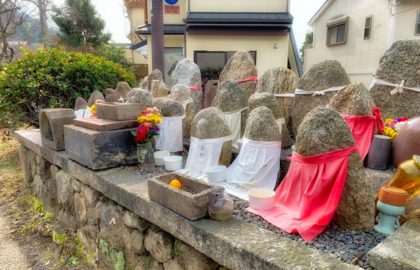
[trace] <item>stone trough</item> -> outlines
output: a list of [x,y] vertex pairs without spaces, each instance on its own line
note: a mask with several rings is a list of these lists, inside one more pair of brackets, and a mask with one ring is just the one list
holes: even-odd
[[[214,192],[221,191],[224,189],[207,183],[199,181],[177,173],[167,173],[169,174],[159,175],[154,178],[148,179],[148,193],[149,197],[152,201],[156,202],[193,221],[200,219],[207,215],[207,208],[209,204],[214,197]],[[170,180],[177,179],[183,183],[182,189],[177,189],[169,186]]]

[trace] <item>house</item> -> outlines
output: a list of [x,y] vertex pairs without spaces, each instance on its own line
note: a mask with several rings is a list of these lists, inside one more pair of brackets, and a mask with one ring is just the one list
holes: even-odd
[[346,70],[352,82],[362,82],[368,87],[372,80],[372,75],[376,72],[381,57],[390,46],[397,40],[420,38],[420,0],[327,0],[316,13],[309,22],[314,34],[313,45],[305,49],[305,56],[304,71],[309,70],[313,65],[326,60],[338,60]]
[[[168,76],[178,60],[186,57],[194,60],[203,72],[216,78],[233,53],[240,50],[249,51],[253,57],[260,74],[271,68],[281,66],[291,68],[297,74],[301,74],[300,62],[291,27],[294,19],[289,12],[289,0],[261,0],[257,1],[245,0],[214,0],[210,1],[196,0],[163,0],[164,39],[164,77]],[[131,25],[130,39],[132,43],[132,48],[137,49],[147,45],[148,70],[152,71],[152,55],[151,50],[153,43],[151,36],[151,0],[125,0]]]

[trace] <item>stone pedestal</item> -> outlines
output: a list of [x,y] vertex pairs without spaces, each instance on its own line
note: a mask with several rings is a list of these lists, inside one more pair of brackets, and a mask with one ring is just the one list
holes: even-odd
[[100,103],[96,105],[96,113],[98,118],[118,121],[129,120],[136,120],[139,115],[140,115],[141,111],[141,105],[136,103],[120,103],[114,102],[116,103]]
[[64,137],[63,126],[66,125],[72,124],[73,120],[75,117],[74,111],[71,109],[45,109],[40,111],[39,116],[39,120],[41,135],[42,144],[46,147],[57,151],[64,150],[65,146],[64,141]]
[[65,141],[66,151],[70,159],[75,161],[94,170],[110,168],[137,163],[136,150],[136,145],[132,133],[130,132],[136,129],[125,129],[110,131],[106,131],[100,132],[72,125],[64,126]]

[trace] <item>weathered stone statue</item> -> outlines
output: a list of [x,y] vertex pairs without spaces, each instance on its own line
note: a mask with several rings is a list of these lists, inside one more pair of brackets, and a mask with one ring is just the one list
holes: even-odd
[[153,80],[152,83],[151,91],[150,91],[153,98],[155,98],[164,97],[168,95],[169,90],[163,81],[157,80]]
[[246,123],[247,113],[248,99],[245,93],[237,83],[233,81],[226,81],[219,84],[218,90],[213,102],[212,106],[218,108],[222,113],[222,118],[231,130],[234,143],[242,137],[245,127]]
[[257,84],[256,92],[261,93],[265,92],[273,94],[276,98],[280,106],[280,109],[284,117],[289,131],[293,130],[292,129],[291,122],[291,113],[294,102],[294,98],[293,94],[297,88],[298,78],[294,72],[286,68],[281,67],[277,67],[269,70],[264,73],[260,78]]
[[[375,84],[370,91],[377,106],[382,110],[382,114],[384,118],[390,117],[392,118],[405,116],[411,118],[420,115],[420,76],[419,72],[420,62],[420,40],[404,40],[395,42],[389,50],[384,55],[381,59],[376,75],[376,80],[382,80],[391,85],[385,86],[386,85]],[[417,89],[417,91],[402,88],[396,89],[395,84],[401,85],[402,81],[405,87]]]
[[[338,87],[350,84],[350,80],[346,72],[339,62],[334,60],[328,60],[315,65],[299,80],[297,88],[308,92],[299,95],[297,90],[292,111],[292,127],[295,138],[298,130],[298,127],[307,113],[317,106],[322,105],[327,105],[332,97],[337,93]],[[333,91],[325,92],[315,92],[317,91],[321,91],[329,89]]]
[[251,55],[247,52],[243,51],[238,51],[231,57],[222,71],[219,78],[219,81],[222,82],[230,80],[237,82],[246,94],[248,98],[255,92],[257,83],[257,79],[258,73]]
[[178,62],[172,74],[171,83],[171,87],[177,84],[182,84],[187,86],[194,91],[192,91],[192,97],[198,109],[201,109],[203,106],[203,99],[201,73],[199,67],[191,60],[186,58]]
[[153,100],[151,95],[149,91],[140,89],[132,89],[127,95],[127,103],[137,103],[141,104],[141,110],[143,110],[145,109],[153,106]]
[[[222,118],[222,114],[217,108],[212,107],[202,110],[197,114],[192,123],[191,130],[191,137],[199,139],[210,139],[221,138],[229,136],[232,134],[229,128],[225,123]],[[232,154],[232,140],[226,140],[223,144],[220,156],[219,163],[226,166],[230,165]]]
[[105,101],[108,102],[120,102],[122,99],[119,92],[111,88],[109,88],[105,90]]
[[124,82],[118,82],[115,90],[119,93],[122,98],[126,99],[127,97],[128,92],[131,91],[131,88],[128,83],[123,81]]
[[[375,198],[376,192],[372,186],[372,180],[366,176],[361,158],[359,152],[355,151],[350,155],[348,166],[347,178],[340,202],[335,215],[333,222],[343,228],[350,229],[361,229],[373,227],[375,219]],[[296,138],[296,152],[304,157],[311,156],[349,147],[356,144],[346,123],[341,115],[333,109],[321,106],[314,109],[306,115],[302,123],[299,127],[298,134]]]
[[175,100],[179,102],[183,105],[185,112],[185,117],[183,120],[183,134],[184,138],[189,138],[190,136],[191,124],[194,118],[198,112],[198,110],[195,103],[192,98],[192,90],[188,87],[184,85],[180,84],[178,84],[172,87],[170,97]]
[[89,98],[88,102],[88,106],[89,106],[93,105],[96,101],[96,100],[100,100],[105,101],[105,98],[103,94],[99,91],[96,90],[92,92]]
[[286,124],[285,119],[279,104],[274,95],[266,92],[256,93],[252,95],[249,99],[248,104],[248,115],[255,109],[259,107],[264,106],[270,109],[273,115],[276,120],[276,124],[280,127],[281,133],[281,137],[282,147],[285,148],[291,147],[293,143],[291,138]]

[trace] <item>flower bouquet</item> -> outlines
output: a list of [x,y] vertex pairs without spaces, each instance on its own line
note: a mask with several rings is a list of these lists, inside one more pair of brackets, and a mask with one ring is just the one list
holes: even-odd
[[401,128],[409,119],[406,117],[397,117],[395,118],[387,118],[384,123],[385,123],[385,125],[383,135],[385,135],[391,137],[392,140],[394,140]]
[[154,107],[152,108],[148,108],[141,113],[137,120],[139,124],[137,130],[132,132],[134,139],[137,144],[137,153],[138,163],[141,168],[148,169],[153,169],[154,167],[153,149],[152,142],[153,137],[159,134],[159,125],[162,121],[162,117],[158,108]]

